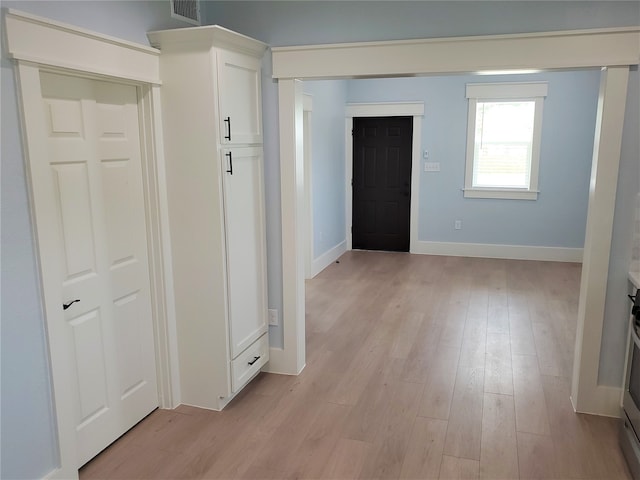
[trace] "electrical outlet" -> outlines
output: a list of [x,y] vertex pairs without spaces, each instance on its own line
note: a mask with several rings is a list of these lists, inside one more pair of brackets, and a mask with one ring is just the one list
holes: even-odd
[[268,312],[268,324],[271,326],[278,326],[279,324],[278,317],[278,313],[277,309],[269,309]]
[[454,229],[457,230],[461,230],[462,228],[462,221],[460,220],[455,220],[454,225]]

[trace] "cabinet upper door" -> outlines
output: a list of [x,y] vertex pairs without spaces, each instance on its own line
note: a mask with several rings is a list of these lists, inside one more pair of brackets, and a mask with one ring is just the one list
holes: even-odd
[[228,299],[231,358],[235,358],[258,338],[267,331],[266,274],[266,245],[263,195],[262,148],[256,147],[224,149],[222,166],[223,170],[224,206],[226,243]]
[[219,123],[221,143],[226,144],[262,144],[261,82],[261,62],[257,58],[242,54],[218,49],[217,54],[218,97],[220,118]]

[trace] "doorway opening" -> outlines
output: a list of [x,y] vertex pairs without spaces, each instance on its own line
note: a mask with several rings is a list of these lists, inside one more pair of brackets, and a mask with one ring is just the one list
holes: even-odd
[[353,174],[351,182],[352,186],[352,248],[357,249],[408,252],[410,245],[411,156],[412,132],[412,117],[357,117],[353,119]]

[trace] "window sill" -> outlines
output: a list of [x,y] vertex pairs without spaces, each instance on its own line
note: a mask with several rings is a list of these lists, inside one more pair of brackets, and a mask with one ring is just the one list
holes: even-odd
[[498,199],[527,200],[537,200],[539,192],[534,190],[512,189],[502,189],[480,188],[464,188],[463,190],[465,198],[475,198]]

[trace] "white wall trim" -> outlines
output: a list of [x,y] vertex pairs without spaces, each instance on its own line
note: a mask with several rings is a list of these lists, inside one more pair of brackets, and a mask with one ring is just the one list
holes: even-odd
[[140,94],[140,118],[142,123],[141,130],[144,136],[141,142],[142,149],[143,177],[145,192],[144,196],[147,221],[150,279],[150,289],[154,322],[156,364],[158,372],[158,385],[159,407],[169,409],[177,407],[181,402],[181,395],[178,348],[177,322],[175,304],[168,203],[162,122],[160,85],[146,85],[139,88]]
[[[389,42],[283,47],[273,49],[273,76],[278,79],[351,78],[355,76],[397,76],[431,73],[436,74],[473,72],[491,70],[586,68],[638,64],[640,57],[640,27],[508,35],[478,36]],[[592,179],[584,253],[585,263],[581,285],[580,304],[573,381],[573,400],[577,410],[606,414],[616,407],[608,397],[592,408],[586,403],[591,396],[598,397],[603,389],[597,387],[597,379],[607,274],[609,262],[611,230],[617,181],[607,177],[617,173],[620,153],[619,146],[624,119],[619,106],[614,108],[616,114],[599,115],[596,126],[596,152],[600,151],[600,165]],[[290,254],[296,250],[295,226],[296,218],[282,215],[283,245],[288,244]],[[618,91],[608,87],[603,92],[602,104],[608,105],[610,97],[615,105],[626,102],[627,84],[615,79]],[[294,291],[304,286],[303,278],[298,281],[289,271],[283,270],[283,302],[295,295]],[[286,110],[280,109],[280,138],[293,136],[292,105],[288,105]],[[289,149],[281,152],[281,170],[296,164],[296,151]],[[282,202],[291,198],[285,193],[294,188],[293,177],[282,176]],[[298,327],[304,327],[304,310],[298,316]],[[615,77],[628,76],[628,67],[623,67]],[[586,331],[591,337],[587,345],[581,344]],[[287,211],[295,211],[295,205],[287,205]],[[597,260],[598,267],[594,269],[588,266]],[[609,75],[603,72],[603,82]]]
[[20,61],[51,66],[109,77],[153,84],[160,84],[159,50],[143,45],[100,34],[84,29],[12,9],[8,9],[5,15],[5,22],[9,57]]
[[640,27],[632,27],[501,35],[492,35],[391,41],[278,47],[273,48],[273,74],[275,78],[304,78],[308,79],[334,77],[389,76],[441,73],[464,73],[502,70],[576,68],[616,65],[633,65],[638,63],[638,46],[640,42]]
[[297,374],[304,368],[306,355],[305,330],[304,233],[304,162],[303,139],[303,97],[302,82],[297,80],[283,80],[278,83],[278,91],[280,126],[280,163],[281,185],[282,243],[283,306],[282,310],[283,332],[283,349],[272,349],[273,354],[266,369],[271,372]]
[[576,412],[601,412],[606,415],[615,410],[619,405],[612,400],[620,400],[611,391],[598,385],[598,377],[610,254],[622,137],[626,106],[629,66],[606,68],[602,70],[597,111],[587,219],[577,325],[571,398]]
[[614,387],[601,385],[597,385],[592,388],[590,395],[592,396],[588,403],[581,405],[578,411],[575,407],[576,403],[572,395],[571,400],[575,412],[597,415],[615,418],[620,418],[621,412],[623,389],[618,387]]
[[542,246],[508,245],[446,242],[418,241],[415,247],[410,253],[419,254],[450,256],[458,256],[484,258],[545,261],[582,263],[583,248],[547,247]]
[[[175,332],[175,316],[171,269],[170,239],[168,230],[160,112],[158,51],[145,46],[119,40],[9,9],[5,17],[9,56],[17,61],[16,80],[21,119],[25,161],[27,173],[34,235],[38,246],[30,166],[38,155],[44,155],[42,139],[29,134],[31,122],[25,113],[40,96],[40,70],[55,71],[62,74],[102,80],[114,80],[137,86],[139,99],[144,192],[148,236],[151,298],[156,347],[159,404],[166,409],[176,406],[179,401],[179,379],[177,375]],[[54,402],[54,414],[60,466],[45,478],[58,479],[78,478],[78,467],[73,390],[69,384],[71,378],[69,354],[63,338],[52,338],[52,329],[47,327],[47,336]],[[45,287],[53,282],[48,272],[43,271],[38,251],[38,263],[42,285],[43,312],[46,324],[60,320],[59,300],[51,299]]]
[[353,117],[362,117],[413,116],[412,137],[412,156],[410,214],[410,252],[414,249],[418,241],[418,232],[419,192],[421,168],[422,124],[422,118],[424,114],[424,102],[408,102],[358,103],[350,103],[346,105],[345,137],[345,228],[347,239],[346,247],[348,251],[352,249],[352,203],[353,191],[352,187],[353,165]]
[[313,133],[313,96],[305,93],[303,96],[303,119],[304,125],[303,129],[304,135],[304,184],[305,206],[305,233],[306,237],[305,248],[305,279],[313,278],[313,274],[314,236],[313,195],[313,184],[312,169],[313,159],[312,155]]
[[312,277],[314,277],[339,258],[347,251],[347,243],[345,239],[343,241],[331,248],[321,255],[313,260],[312,271]]
[[303,364],[295,368],[300,368],[297,370],[292,370],[290,366],[291,361],[289,359],[290,355],[289,352],[282,348],[270,347],[269,354],[269,360],[266,365],[261,370],[268,373],[287,375],[296,375],[300,374],[307,364]]
[[346,109],[346,117],[377,117],[400,116],[424,116],[424,102],[420,101],[415,102],[390,102],[368,103],[348,103]]

